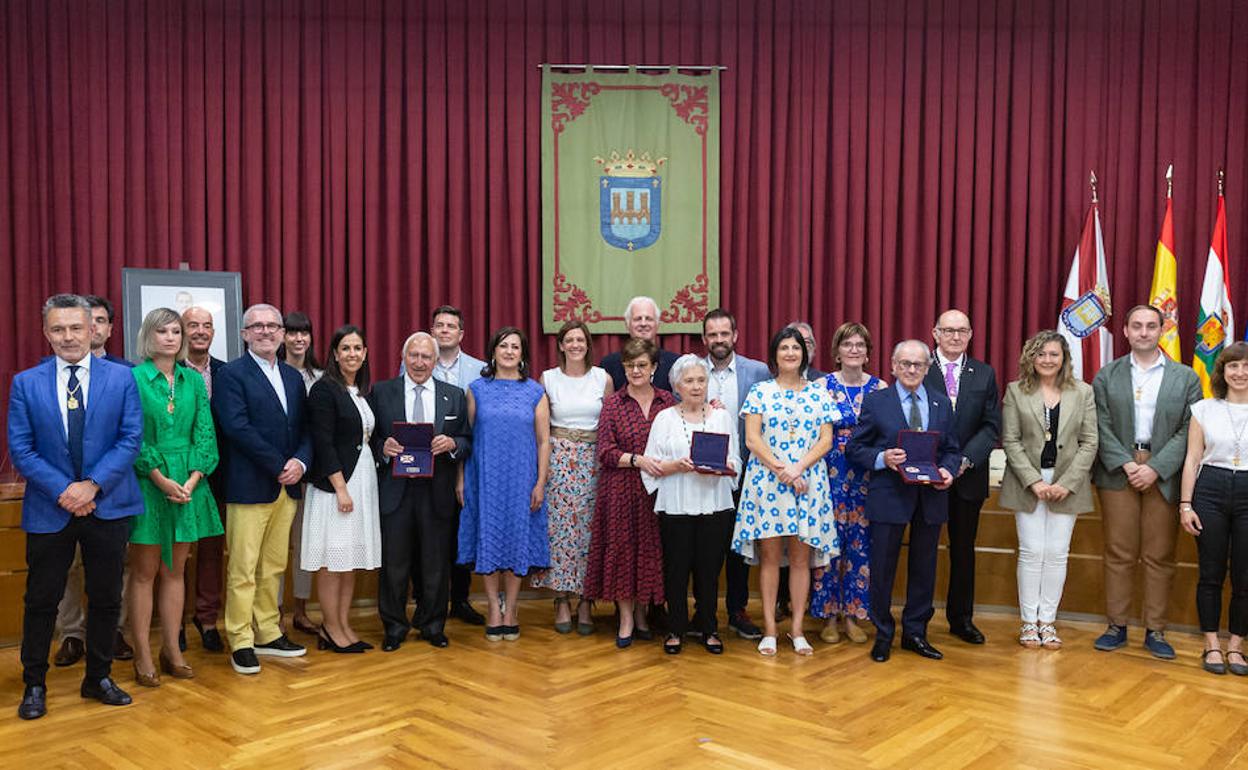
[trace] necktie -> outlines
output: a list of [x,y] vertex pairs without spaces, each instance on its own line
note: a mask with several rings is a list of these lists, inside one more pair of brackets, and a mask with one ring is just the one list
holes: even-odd
[[415,394],[412,411],[411,422],[418,423],[425,421],[423,406],[423,400],[422,396],[425,385],[421,384],[416,384],[415,389]]
[[944,377],[947,395],[952,399],[956,399],[958,395],[958,379],[956,375],[957,363],[946,363],[945,368]]
[[911,393],[909,397],[910,402],[909,419],[909,427],[913,430],[923,430],[922,417],[919,407],[917,394]]
[[70,457],[74,472],[75,480],[81,480],[83,472],[83,438],[85,423],[85,408],[77,372],[80,367],[72,364],[69,368],[69,376],[66,393],[67,413],[67,434]]

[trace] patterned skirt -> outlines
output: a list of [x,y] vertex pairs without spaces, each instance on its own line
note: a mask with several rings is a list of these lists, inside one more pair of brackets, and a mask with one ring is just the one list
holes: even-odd
[[531,586],[582,594],[589,554],[598,477],[598,463],[596,457],[596,443],[551,437],[550,474],[546,490],[551,568],[535,573],[531,580]]

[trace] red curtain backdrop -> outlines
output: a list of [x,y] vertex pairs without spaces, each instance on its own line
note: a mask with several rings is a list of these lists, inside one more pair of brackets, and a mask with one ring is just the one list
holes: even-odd
[[[820,339],[819,365],[832,366],[826,343],[840,321],[862,319],[878,337],[874,368],[883,370],[889,344],[904,336],[926,337],[940,308],[964,307],[977,329],[972,349],[1011,379],[1022,338],[1055,322],[1063,281],[1088,203],[1087,172],[1098,173],[1114,303],[1119,310],[1146,298],[1163,206],[1165,167],[1175,163],[1175,227],[1184,354],[1190,356],[1197,296],[1213,222],[1216,169],[1226,167],[1232,286],[1237,306],[1248,312],[1248,7],[1241,0],[1042,0],[1027,2],[944,0],[660,0],[196,1],[6,0],[0,10],[0,313],[9,342],[0,347],[0,388],[44,353],[38,306],[53,291],[91,292],[119,299],[122,266],[241,271],[245,303],[263,301],[312,314],[321,343],[343,321],[363,324],[375,358],[392,363],[402,339],[444,301],[467,311],[466,348],[479,355],[491,329],[512,322],[530,331],[539,368],[552,363],[552,341],[540,337],[540,63],[725,64],[722,82],[722,302],[740,317],[742,351],[761,358],[770,331],[793,318],[810,319]],[[696,337],[675,337],[667,347],[700,350]],[[602,339],[599,355],[619,343]]]

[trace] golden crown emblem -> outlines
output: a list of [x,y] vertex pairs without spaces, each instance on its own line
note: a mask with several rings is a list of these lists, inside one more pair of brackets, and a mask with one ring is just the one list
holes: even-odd
[[612,151],[606,159],[595,155],[593,159],[603,170],[607,176],[618,177],[641,178],[657,176],[659,168],[668,160],[665,156],[654,160],[649,152],[644,152],[639,155],[630,147],[623,156],[617,151]]

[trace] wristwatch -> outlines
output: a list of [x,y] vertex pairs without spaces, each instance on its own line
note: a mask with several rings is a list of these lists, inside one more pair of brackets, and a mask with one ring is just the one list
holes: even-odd
[[630,466],[636,468],[637,466],[637,457],[636,453],[630,453]]

